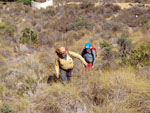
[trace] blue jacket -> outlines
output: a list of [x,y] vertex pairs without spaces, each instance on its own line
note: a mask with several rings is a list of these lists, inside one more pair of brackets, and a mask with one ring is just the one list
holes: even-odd
[[93,65],[95,65],[96,59],[96,55],[94,50],[92,48],[91,51],[89,53],[85,50],[87,49],[83,49],[82,54],[81,52],[82,57],[86,60],[85,61],[89,63],[90,62],[92,62]]

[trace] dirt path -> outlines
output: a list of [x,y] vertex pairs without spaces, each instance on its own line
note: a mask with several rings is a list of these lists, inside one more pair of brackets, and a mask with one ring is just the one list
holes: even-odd
[[[128,9],[135,6],[141,5],[146,7],[150,7],[150,4],[134,3],[113,3],[111,4],[120,6],[121,9]],[[69,2],[67,3],[59,4],[54,7],[56,7],[68,5],[80,5],[83,3],[81,2]],[[105,3],[99,2],[98,2],[94,4],[94,7],[98,7],[104,4]]]
[[135,6],[140,6],[149,7],[150,9],[150,4],[146,4],[138,3],[114,3],[112,4],[117,5],[123,10],[124,9],[128,9]]

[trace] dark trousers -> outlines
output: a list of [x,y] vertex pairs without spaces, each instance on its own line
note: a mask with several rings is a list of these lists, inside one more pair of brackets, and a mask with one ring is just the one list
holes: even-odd
[[69,81],[67,80],[71,80],[70,79],[72,75],[71,76],[72,69],[65,70],[60,68],[60,75],[63,82],[65,84]]

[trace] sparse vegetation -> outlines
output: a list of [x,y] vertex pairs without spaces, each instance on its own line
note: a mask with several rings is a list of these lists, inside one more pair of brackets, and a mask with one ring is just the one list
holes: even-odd
[[30,27],[27,27],[23,29],[22,32],[22,37],[20,37],[19,42],[22,43],[37,43],[38,41],[37,33],[33,31],[32,31]]
[[0,113],[16,113],[15,110],[12,109],[8,104],[4,104],[4,105],[0,107]]
[[93,27],[93,24],[86,19],[82,18],[77,18],[74,22],[67,25],[66,30],[67,31],[74,30],[78,30],[82,29],[87,28],[87,29]]
[[131,50],[132,44],[130,39],[128,39],[128,34],[122,34],[121,38],[118,39],[118,42],[117,42],[120,48],[119,52],[120,50],[119,55],[120,56],[122,60],[124,60],[128,57],[127,56]]
[[[22,3],[14,2],[0,2],[0,113],[80,113],[150,113],[150,55],[150,31],[149,33],[150,24],[149,20],[150,18],[149,7],[144,4],[150,2],[147,0],[142,1],[136,0],[116,0],[115,2],[126,2],[119,5],[114,5],[114,0],[105,0],[100,4],[94,4],[100,0],[55,0],[56,6],[58,3],[75,2],[79,2],[82,4],[69,4],[56,7],[49,7],[46,9],[34,10],[28,5],[23,4],[30,4],[31,0],[15,0]],[[79,59],[74,60],[75,67],[72,74],[71,82],[66,85],[61,84],[61,79],[56,80],[54,67],[55,59],[55,49],[60,46],[65,46],[69,48],[69,50],[80,53],[84,47],[84,43],[92,41],[92,42],[97,49],[96,65],[87,73],[84,72],[84,66],[77,60]],[[131,7],[123,10],[121,6],[128,2],[137,2],[141,4],[127,4]],[[49,77],[50,82],[47,81]]]
[[101,43],[100,44],[101,48],[105,50],[104,51],[103,55],[104,59],[108,59],[107,60],[112,58],[113,56],[112,50],[112,46],[109,42],[105,41]]
[[44,9],[42,12],[42,13],[47,16],[55,16],[56,12],[56,9],[52,7],[51,7],[47,9]]
[[88,0],[83,0],[82,3],[81,8],[88,8],[93,6],[94,4],[93,5],[92,1]]
[[134,65],[141,64],[142,63],[144,65],[149,65],[150,63],[150,42],[146,42],[148,43],[143,43],[143,44],[139,46],[141,47],[132,50],[128,57],[130,58],[128,60],[130,61],[128,62]]
[[4,35],[13,36],[15,31],[15,28],[11,26],[8,26],[4,23],[0,23],[0,35]]
[[15,1],[24,3],[26,5],[30,5],[32,0],[15,0]]

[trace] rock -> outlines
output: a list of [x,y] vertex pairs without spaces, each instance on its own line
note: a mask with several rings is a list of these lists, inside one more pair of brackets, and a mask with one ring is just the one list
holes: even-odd
[[112,39],[112,44],[117,44],[118,39],[116,38],[112,38],[111,41]]
[[53,0],[46,0],[46,2],[40,3],[41,2],[36,2],[32,1],[31,5],[33,9],[39,9],[44,8],[45,9],[49,6],[53,6]]
[[18,52],[23,52],[32,53],[33,52],[32,49],[29,49],[26,44],[19,44],[19,45],[15,47],[15,51]]
[[40,25],[36,25],[35,27],[36,31],[41,32],[42,28],[42,26]]
[[133,28],[129,27],[128,26],[128,30],[129,34],[133,34],[134,30],[133,32]]

